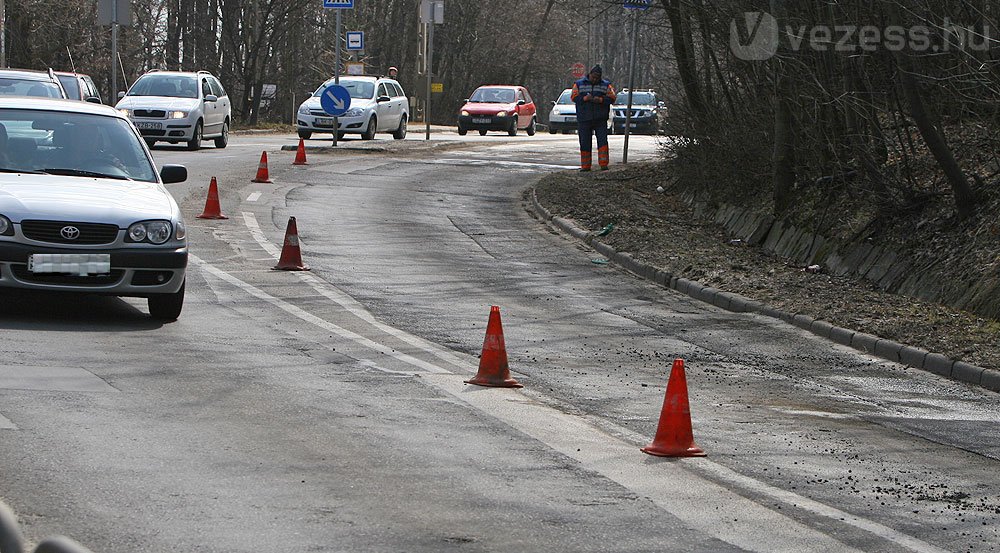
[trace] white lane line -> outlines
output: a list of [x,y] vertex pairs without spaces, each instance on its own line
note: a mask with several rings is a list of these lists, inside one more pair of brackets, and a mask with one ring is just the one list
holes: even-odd
[[[358,302],[349,296],[309,273],[301,272],[295,272],[296,276],[323,296],[339,305],[350,313],[377,329],[421,350],[457,367],[468,367],[471,362],[465,361],[449,351],[423,339],[380,322]],[[250,212],[242,212],[243,219],[251,234],[259,244],[263,248],[277,260],[280,255],[280,249],[275,245],[269,242],[261,230],[254,214]]]
[[[420,372],[443,374],[450,372],[442,368],[393,349],[385,345],[373,341],[314,315],[294,305],[275,297],[252,285],[241,280],[230,274],[207,263],[196,256],[191,254],[190,258],[193,263],[212,275],[242,290],[248,294],[272,305],[308,323],[338,335],[362,347],[367,348],[394,358],[415,368]],[[383,370],[373,363],[373,367]]]
[[260,192],[252,192],[248,197],[246,201],[249,202],[255,202],[261,197],[262,193]]

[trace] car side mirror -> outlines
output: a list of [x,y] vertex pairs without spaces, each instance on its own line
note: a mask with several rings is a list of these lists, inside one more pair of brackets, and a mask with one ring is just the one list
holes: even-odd
[[659,108],[664,108],[665,106],[665,102],[661,101],[659,101],[657,105],[658,105]]
[[214,94],[210,94],[205,96],[204,100],[207,102],[216,102],[218,101],[218,97]]
[[160,176],[163,183],[166,184],[179,183],[187,180],[188,174],[186,167],[182,165],[162,165],[160,172]]
[[118,99],[120,100],[125,97],[126,93],[125,91],[119,91],[117,94]]
[[382,103],[387,102],[392,100],[389,96],[380,96],[376,99],[377,103]]
[[518,100],[517,105],[526,105],[527,102],[524,100]]
[[466,97],[463,101],[464,103],[468,103],[470,100],[467,98]]
[[103,103],[102,102],[100,98],[96,96],[91,96],[84,99],[88,102],[99,104]]

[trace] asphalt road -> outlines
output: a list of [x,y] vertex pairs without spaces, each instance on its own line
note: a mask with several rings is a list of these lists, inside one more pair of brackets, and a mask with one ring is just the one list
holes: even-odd
[[[328,141],[310,140],[309,166],[291,166],[295,136],[235,135],[227,150],[156,148],[158,163],[185,163],[190,181],[170,187],[188,215],[192,255],[185,312],[175,324],[152,323],[141,300],[20,295],[0,297],[0,498],[16,511],[30,539],[64,533],[97,552],[389,551],[993,551],[1000,519],[1000,399],[997,395],[859,354],[774,320],[719,310],[593,261],[600,256],[543,226],[526,212],[521,194],[541,175],[577,165],[576,137],[433,134],[429,145],[414,129],[404,142],[343,140],[336,151],[317,151]],[[641,454],[657,430],[667,377],[674,358],[685,359],[695,439],[708,458],[671,460]],[[524,389],[493,389],[463,384],[476,373],[490,308],[499,305],[512,373]],[[288,219],[296,217],[306,272],[273,271]],[[218,178],[225,221],[197,220],[211,176]],[[630,162],[653,156],[659,144],[650,137],[631,137]],[[273,184],[251,184],[261,151],[267,151]],[[622,137],[612,137],[613,161],[620,161]]]

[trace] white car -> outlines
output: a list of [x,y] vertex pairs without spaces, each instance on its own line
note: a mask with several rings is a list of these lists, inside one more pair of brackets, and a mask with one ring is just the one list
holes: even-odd
[[553,107],[550,111],[548,118],[548,127],[550,134],[554,134],[558,132],[575,132],[577,129],[576,106],[571,97],[572,89],[565,89],[561,94],[557,101],[553,102]]
[[174,144],[185,142],[190,150],[200,149],[203,139],[214,139],[216,148],[225,148],[228,143],[231,120],[231,105],[228,95],[217,78],[204,71],[193,72],[151,71],[139,77],[126,93],[119,93],[120,99],[116,107],[130,118],[150,147],[160,140]]
[[185,167],[165,164],[158,174],[152,158],[133,125],[120,112],[109,106],[71,100],[0,97],[0,288],[86,293],[147,298],[150,316],[165,321],[177,319],[183,306],[188,253],[184,221],[176,202],[163,184],[187,180]]
[[[350,110],[337,118],[339,138],[348,133],[360,134],[363,140],[372,140],[377,132],[391,132],[395,139],[405,139],[410,110],[408,100],[398,82],[392,79],[368,76],[349,76],[340,78],[340,85],[347,89],[351,97]],[[330,79],[317,88],[313,95],[299,106],[297,116],[297,125],[298,135],[304,139],[309,139],[313,133],[333,133],[334,118],[325,112],[321,104],[320,95],[325,88],[335,83],[335,79]]]

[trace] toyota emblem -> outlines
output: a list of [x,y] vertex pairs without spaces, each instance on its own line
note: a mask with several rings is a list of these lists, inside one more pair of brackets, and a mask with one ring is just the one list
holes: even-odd
[[81,232],[77,227],[73,226],[66,226],[61,229],[60,233],[62,237],[68,240],[75,240],[80,237]]

